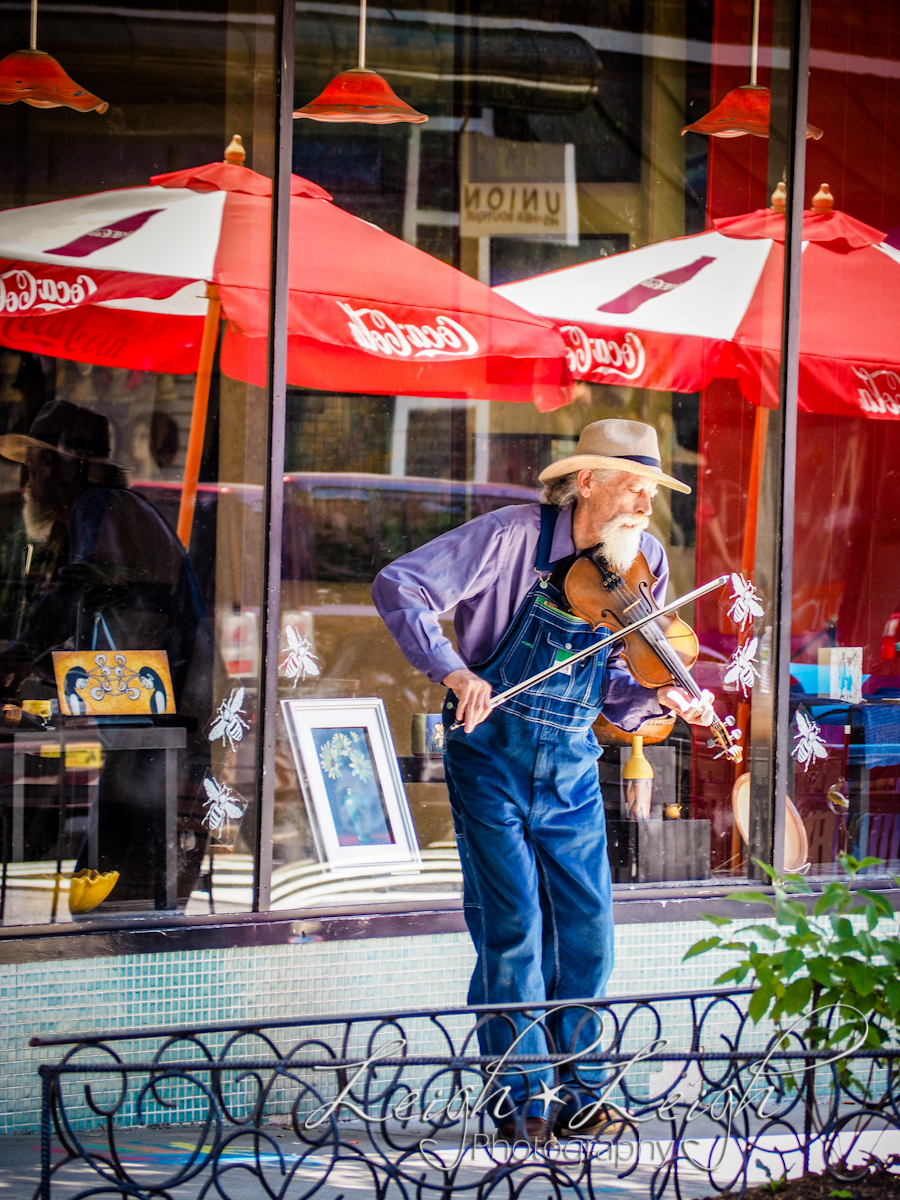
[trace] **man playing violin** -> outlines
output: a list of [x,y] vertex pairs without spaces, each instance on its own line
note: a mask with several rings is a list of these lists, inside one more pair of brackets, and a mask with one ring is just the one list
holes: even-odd
[[[590,550],[601,555],[608,570],[624,576],[641,552],[654,579],[654,602],[663,604],[670,573],[665,550],[646,530],[659,485],[689,494],[690,488],[662,471],[655,429],[635,421],[611,419],[585,427],[574,453],[541,472],[541,504],[509,506],[476,518],[393,562],[378,575],[371,593],[387,627],[412,665],[449,689],[444,709],[446,774],[464,879],[464,911],[478,957],[468,994],[469,1004],[539,1002],[602,997],[613,965],[612,901],[604,813],[596,763],[601,751],[591,727],[600,713],[625,732],[671,709],[691,723],[708,726],[713,718],[711,692],[697,698],[679,687],[644,688],[632,677],[621,656],[602,651],[562,670],[492,710],[491,696],[574,654],[602,636],[568,609],[564,588],[565,573],[578,556]],[[583,1053],[598,1034],[582,1008],[559,1011],[540,1027],[528,1028],[535,1014],[488,1020],[478,1028],[482,1055],[547,1053],[547,1035],[557,1053]],[[546,1090],[553,1073],[537,1067],[527,1073],[510,1068],[497,1085],[508,1090],[492,1108],[502,1136],[544,1141],[552,1133]],[[565,1135],[595,1136],[608,1126],[609,1114],[569,1076],[570,1084],[557,1093],[556,1127]],[[438,616],[453,609],[458,652],[443,634]]]

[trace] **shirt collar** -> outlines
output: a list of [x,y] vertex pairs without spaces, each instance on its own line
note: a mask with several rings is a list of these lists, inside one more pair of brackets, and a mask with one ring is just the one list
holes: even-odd
[[575,553],[575,549],[572,534],[572,526],[574,505],[559,512],[555,525],[551,548],[550,561],[554,563]]

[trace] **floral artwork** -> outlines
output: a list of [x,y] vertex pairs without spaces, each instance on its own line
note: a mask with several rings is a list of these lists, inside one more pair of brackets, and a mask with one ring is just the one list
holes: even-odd
[[797,731],[795,735],[795,745],[791,754],[806,772],[815,760],[827,758],[827,747],[822,737],[819,725],[804,713],[798,710],[796,714]]
[[242,741],[245,730],[249,728],[248,722],[243,719],[245,691],[244,687],[234,688],[228,698],[222,701],[218,708],[208,735],[208,741],[214,742],[220,739],[224,745],[228,744],[233,751],[237,742]]
[[737,648],[729,663],[724,676],[724,684],[737,683],[744,697],[748,695],[759,676],[755,663],[758,645],[758,637],[753,637],[747,642]]
[[320,861],[337,866],[364,866],[406,864],[413,869],[420,860],[415,830],[383,701],[375,698],[290,698],[280,702],[298,778]]
[[320,674],[320,668],[317,661],[317,657],[312,651],[312,646],[308,638],[297,630],[294,626],[288,625],[285,630],[289,648],[289,653],[280,666],[281,671],[296,686],[298,682],[303,681],[309,676],[316,677]]
[[764,615],[764,611],[753,583],[736,572],[731,574],[731,580],[733,591],[731,597],[731,606],[728,610],[728,615],[739,628],[743,629],[755,619]]
[[381,788],[375,773],[368,733],[364,727],[343,729],[319,728],[311,730],[339,842],[341,846],[386,845],[394,842]]
[[445,729],[442,716],[439,714],[433,717],[429,715],[426,722],[426,752],[434,754],[442,754],[445,747]]

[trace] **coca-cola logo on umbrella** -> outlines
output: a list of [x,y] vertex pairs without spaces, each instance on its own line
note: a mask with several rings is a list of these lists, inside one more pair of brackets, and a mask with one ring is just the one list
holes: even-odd
[[11,314],[32,311],[46,312],[57,311],[78,306],[97,291],[97,285],[91,277],[80,273],[73,281],[47,275],[38,278],[31,272],[19,267],[0,273],[0,312]]
[[479,344],[469,331],[455,319],[444,314],[438,315],[431,324],[398,323],[381,310],[372,308],[355,309],[345,302],[336,301],[348,318],[348,327],[358,346],[367,352],[392,357],[422,359],[471,357],[479,352]]
[[693,278],[708,265],[717,261],[713,256],[701,256],[685,266],[664,272],[646,279],[629,289],[624,293],[598,306],[597,311],[618,314],[631,314],[648,301],[682,286]]
[[570,370],[575,378],[582,378],[596,369],[608,374],[614,374],[627,381],[639,378],[644,372],[646,359],[644,347],[639,337],[632,331],[626,332],[620,341],[613,338],[589,337],[579,325],[562,326],[560,331],[568,344],[567,358]]
[[118,242],[130,236],[141,229],[151,217],[164,210],[154,209],[133,214],[118,221],[91,230],[62,245],[48,249],[45,253],[63,255],[70,257],[85,257],[110,244]]
[[853,373],[860,382],[857,392],[857,397],[861,408],[868,413],[885,413],[893,415],[900,414],[900,375],[893,370],[883,369],[872,371],[864,368],[853,366]]

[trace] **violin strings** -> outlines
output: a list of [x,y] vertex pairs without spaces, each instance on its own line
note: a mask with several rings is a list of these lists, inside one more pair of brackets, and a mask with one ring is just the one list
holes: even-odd
[[[674,678],[683,684],[698,699],[702,696],[702,691],[675,651],[661,627],[654,621],[644,626],[640,632],[645,636],[652,634],[647,640],[655,643],[654,647],[664,663],[670,670]],[[652,611],[646,598],[642,593],[635,594],[622,578],[620,594],[632,605],[639,605],[643,616]],[[729,746],[732,742],[729,731],[717,715],[713,714],[711,728],[716,732],[722,734]]]
[[[640,633],[652,635],[646,640],[652,640],[659,655],[672,674],[692,692],[697,699],[702,692],[685,667],[660,626],[654,621],[643,627]],[[640,605],[642,617],[652,611],[644,594],[635,594],[623,579],[621,593],[630,604]]]

